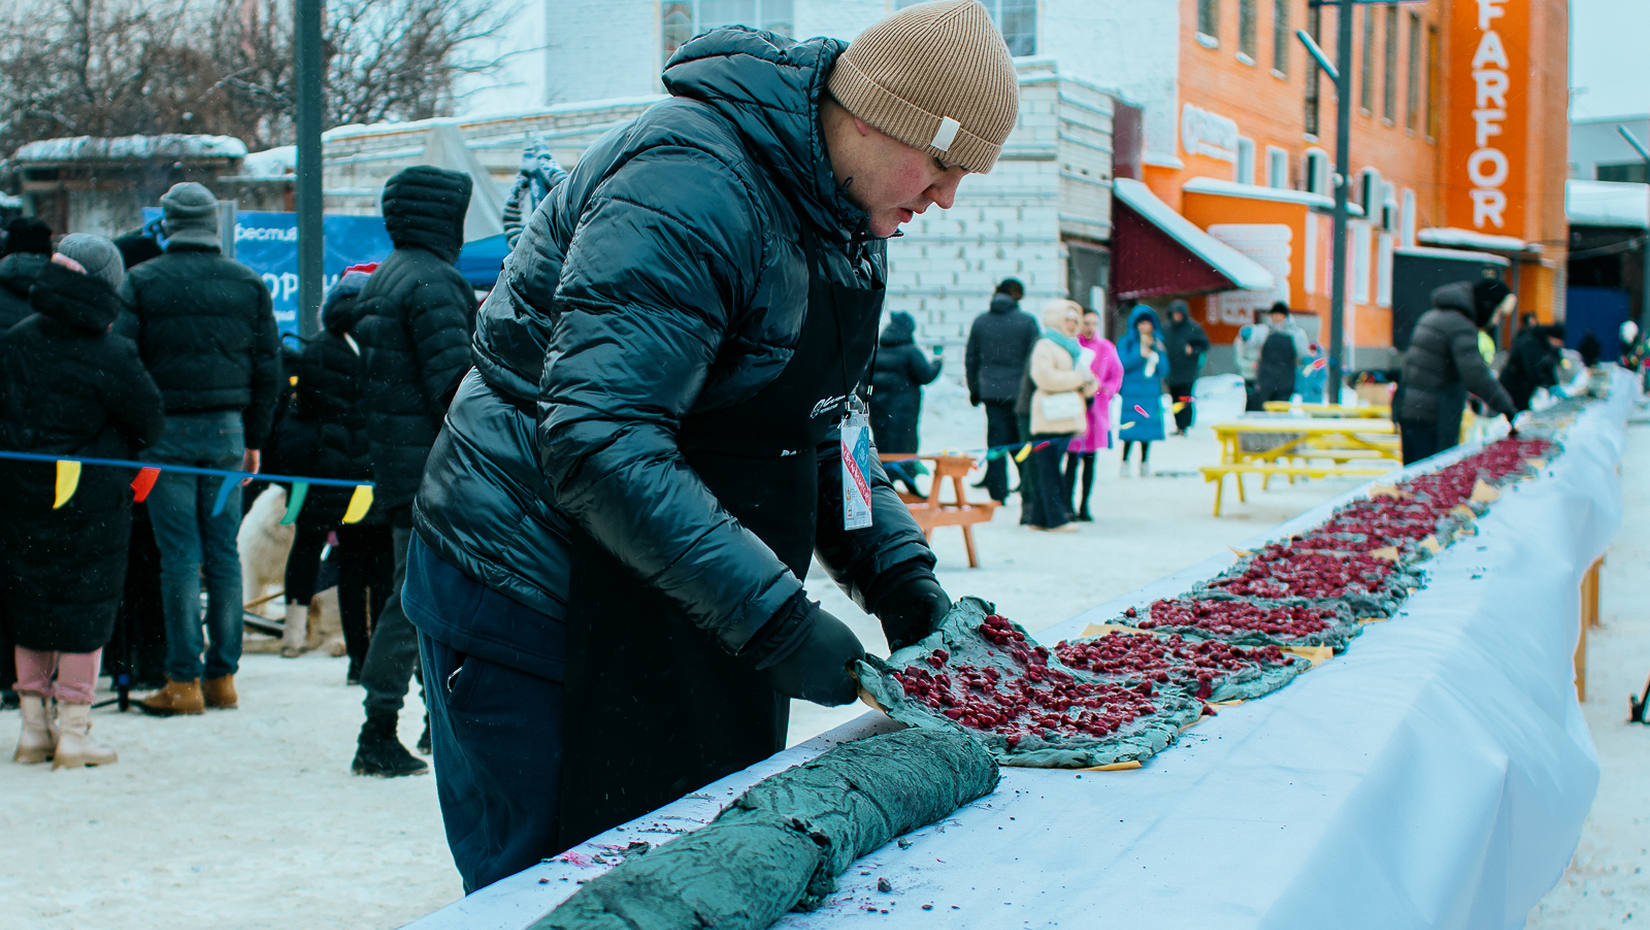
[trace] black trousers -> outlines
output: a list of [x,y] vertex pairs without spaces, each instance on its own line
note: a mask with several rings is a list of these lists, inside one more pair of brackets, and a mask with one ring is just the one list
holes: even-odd
[[[1014,443],[1019,440],[1019,431],[1014,411],[1015,401],[985,401],[981,403],[985,409],[987,424],[987,446],[994,448]],[[1004,502],[1008,495],[1010,454],[988,460],[984,483],[990,497],[997,502]]]
[[1061,475],[1061,464],[1065,456],[1065,449],[1072,437],[1065,434],[1032,434],[1032,443],[1048,443],[1032,452],[1027,462],[1031,467],[1028,471],[1035,475],[1029,494],[1022,492],[1022,523],[1047,529],[1057,528],[1071,521],[1070,498]]
[[1082,480],[1080,502],[1074,511],[1086,520],[1090,517],[1090,501],[1094,482],[1096,454],[1094,452],[1076,453],[1068,452],[1065,456],[1065,462],[1063,474],[1064,496],[1068,506],[1074,503],[1079,469],[1082,473]]
[[321,564],[320,558],[330,532],[336,534],[339,543],[333,555],[337,562],[340,619],[352,670],[360,672],[369,648],[371,621],[381,613],[390,598],[394,574],[394,557],[391,527],[386,524],[346,524],[326,522],[307,522],[300,517],[286,569],[285,588],[288,603],[309,604],[316,592]]
[[1452,422],[1429,421],[1400,418],[1398,424],[1400,430],[1403,462],[1407,466],[1454,447],[1459,444],[1459,419]]
[[367,692],[364,702],[368,716],[399,714],[419,659],[418,634],[402,608],[402,587],[405,580],[407,552],[413,531],[410,527],[394,526],[392,532],[393,559],[394,567],[390,593],[384,608],[378,617],[369,642],[360,678]]
[[1195,416],[1195,407],[1192,399],[1195,382],[1170,382],[1167,386],[1173,404],[1180,405],[1178,410],[1174,414],[1176,428],[1181,431],[1185,431],[1193,424]]

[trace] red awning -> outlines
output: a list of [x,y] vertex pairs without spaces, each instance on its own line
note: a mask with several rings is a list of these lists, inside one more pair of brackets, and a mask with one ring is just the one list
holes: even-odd
[[1237,289],[1266,290],[1274,286],[1272,275],[1257,263],[1204,232],[1156,198],[1142,182],[1119,177],[1114,180],[1112,251],[1113,292],[1118,299],[1192,296]]

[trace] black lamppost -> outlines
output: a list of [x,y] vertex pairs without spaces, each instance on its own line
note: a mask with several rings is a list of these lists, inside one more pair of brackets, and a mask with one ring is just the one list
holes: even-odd
[[319,313],[323,294],[323,157],[321,136],[323,116],[322,0],[296,0],[295,12],[297,169],[296,204],[297,209],[299,297],[297,310],[300,336],[307,339],[320,330]]

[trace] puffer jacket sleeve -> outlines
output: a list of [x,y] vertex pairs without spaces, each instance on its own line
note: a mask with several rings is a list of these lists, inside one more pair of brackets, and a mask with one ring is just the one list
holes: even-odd
[[692,409],[735,315],[752,300],[765,257],[762,234],[753,224],[761,214],[750,191],[727,166],[699,149],[660,146],[627,162],[592,195],[568,249],[555,301],[561,313],[540,387],[540,463],[559,509],[643,580],[675,601],[692,621],[715,636],[726,650],[737,653],[803,586],[768,547],[733,518],[686,463],[676,443],[680,419]]
[[1500,413],[1511,415],[1517,413],[1516,408],[1506,390],[1502,387],[1486,364],[1478,346],[1478,330],[1462,318],[1466,325],[1455,327],[1450,334],[1449,347],[1457,371],[1466,388]]
[[942,359],[936,358],[931,361],[925,353],[914,344],[904,349],[907,374],[911,381],[918,386],[928,385],[938,378],[942,368]]
[[442,280],[422,281],[410,292],[406,307],[406,327],[417,365],[423,393],[432,420],[439,425],[445,415],[447,407],[461,380],[471,365],[471,338],[476,307],[473,292],[455,272]]
[[866,478],[871,490],[872,526],[861,530],[845,530],[839,429],[833,428],[817,448],[818,474],[816,556],[833,580],[864,610],[874,613],[888,586],[878,580],[898,566],[904,568],[898,573],[902,581],[916,574],[931,574],[936,559],[909,509],[899,497],[880,462],[873,457]]
[[965,352],[965,383],[972,403],[977,403],[980,396],[980,383],[979,370],[981,363],[981,345],[982,337],[980,320],[976,320],[968,335]]
[[109,341],[108,363],[102,371],[106,382],[101,386],[100,399],[109,412],[116,428],[134,452],[150,447],[160,438],[165,422],[165,406],[159,389],[143,365],[136,346],[130,339],[112,335],[104,337]]
[[280,398],[282,379],[279,330],[273,316],[271,294],[254,275],[255,286],[250,289],[257,295],[252,324],[252,369],[249,387],[250,401],[242,415],[246,448],[260,448],[272,428],[276,406]]

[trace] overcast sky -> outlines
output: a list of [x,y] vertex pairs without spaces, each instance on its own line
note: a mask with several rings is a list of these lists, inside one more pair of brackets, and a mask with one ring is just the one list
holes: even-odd
[[1650,0],[1571,0],[1571,116],[1576,119],[1645,114],[1650,111]]

